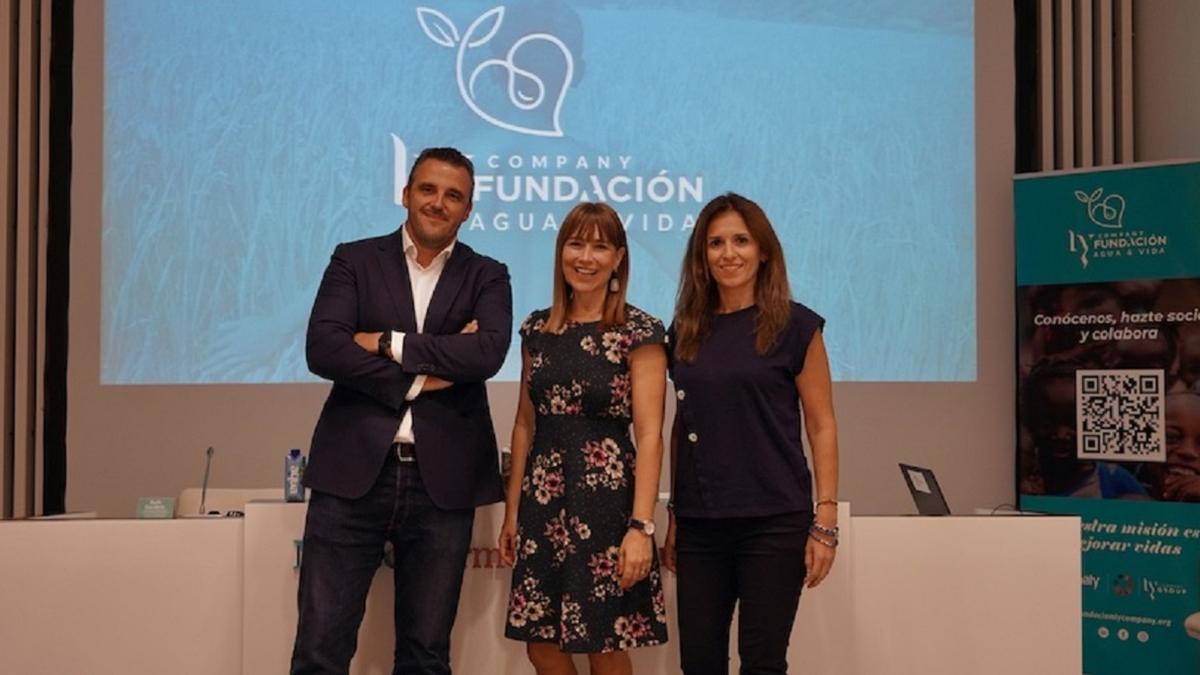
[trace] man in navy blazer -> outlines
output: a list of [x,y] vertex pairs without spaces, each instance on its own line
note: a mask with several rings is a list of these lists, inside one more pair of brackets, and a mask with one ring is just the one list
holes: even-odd
[[506,266],[457,241],[457,231],[470,213],[475,176],[470,160],[452,148],[431,148],[417,156],[402,196],[409,217],[397,233],[338,245],[320,284],[308,327],[306,352],[311,371],[334,382],[314,431],[305,483],[312,491],[305,528],[299,595],[299,617],[291,673],[346,673],[355,650],[367,592],[388,540],[395,551],[395,673],[449,673],[449,642],[470,543],[474,507],[503,499],[497,448],[484,382],[500,369],[510,344],[512,325],[511,288]]

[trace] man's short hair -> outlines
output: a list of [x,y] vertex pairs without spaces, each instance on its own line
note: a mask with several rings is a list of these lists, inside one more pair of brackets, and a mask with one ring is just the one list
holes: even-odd
[[472,201],[475,184],[475,177],[474,166],[470,159],[458,150],[450,147],[434,147],[422,150],[417,157],[413,164],[408,177],[406,188],[411,188],[414,174],[418,166],[427,159],[435,159],[465,169],[469,175],[471,191],[467,198]]

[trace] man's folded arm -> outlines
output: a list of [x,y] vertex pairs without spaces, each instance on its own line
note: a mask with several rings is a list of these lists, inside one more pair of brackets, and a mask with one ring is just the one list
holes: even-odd
[[455,383],[482,382],[495,375],[503,364],[511,340],[512,324],[512,293],[508,271],[504,265],[496,263],[492,274],[484,281],[475,303],[473,318],[479,325],[475,333],[435,334],[409,333],[405,335],[401,362],[404,370],[411,374],[429,374]]
[[366,351],[354,341],[358,308],[357,285],[353,267],[342,254],[344,245],[339,245],[333,254],[320,284],[309,321],[306,342],[306,356],[309,370],[318,376],[366,395],[399,412],[406,405],[405,397],[413,383],[416,374],[407,373],[397,362]]

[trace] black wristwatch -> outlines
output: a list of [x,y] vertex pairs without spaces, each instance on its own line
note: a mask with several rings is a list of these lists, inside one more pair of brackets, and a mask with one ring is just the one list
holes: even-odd
[[392,357],[391,346],[392,330],[385,330],[380,335],[378,342],[377,353],[381,356],[391,359]]
[[651,520],[641,520],[631,517],[628,521],[628,527],[642,532],[648,536],[653,536],[655,532],[655,523]]

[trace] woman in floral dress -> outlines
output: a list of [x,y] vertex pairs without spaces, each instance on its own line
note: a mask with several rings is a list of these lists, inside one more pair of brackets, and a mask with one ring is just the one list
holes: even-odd
[[[593,674],[632,673],[627,649],[666,642],[666,617],[652,520],[661,466],[666,357],[662,346],[665,332],[661,321],[624,302],[629,269],[624,229],[611,206],[584,202],[573,209],[562,223],[556,242],[553,306],[530,315],[522,325],[523,384],[512,435],[512,472],[506,492],[506,515],[498,543],[505,562],[514,565],[505,636],[528,643],[527,653],[539,675],[575,673],[570,654],[587,653]],[[629,435],[631,420],[637,447]]]

